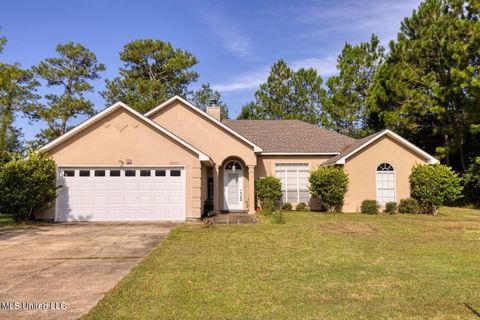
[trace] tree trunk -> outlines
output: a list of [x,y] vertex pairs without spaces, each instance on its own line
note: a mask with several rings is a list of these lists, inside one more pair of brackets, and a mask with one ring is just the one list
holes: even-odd
[[464,172],[466,169],[465,161],[464,156],[464,151],[463,149],[464,141],[465,140],[461,139],[460,146],[459,146],[461,162],[462,168]]
[[445,156],[445,162],[449,167],[450,165],[450,161],[449,144],[449,138],[448,134],[444,134],[444,138]]

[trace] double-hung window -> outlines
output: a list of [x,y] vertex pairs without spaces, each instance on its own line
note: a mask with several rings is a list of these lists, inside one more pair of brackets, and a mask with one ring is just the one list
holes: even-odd
[[275,166],[275,173],[276,177],[280,179],[282,184],[283,202],[296,203],[305,202],[303,203],[308,203],[310,196],[308,186],[309,167],[308,163],[277,163]]

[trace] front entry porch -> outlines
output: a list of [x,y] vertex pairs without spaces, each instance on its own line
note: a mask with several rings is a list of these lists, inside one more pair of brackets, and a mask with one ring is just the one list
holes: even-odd
[[255,174],[255,165],[246,165],[240,158],[228,158],[220,164],[215,163],[207,172],[209,184],[207,198],[212,200],[215,212],[219,213],[254,214],[255,210],[254,180]]

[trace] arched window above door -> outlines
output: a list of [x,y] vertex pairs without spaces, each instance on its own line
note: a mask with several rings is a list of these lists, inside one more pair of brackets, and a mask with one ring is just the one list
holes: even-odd
[[240,163],[236,161],[231,161],[226,164],[225,169],[230,170],[238,170],[242,169],[242,167]]
[[377,172],[380,171],[394,171],[394,170],[393,166],[388,163],[384,163],[380,164],[377,168]]

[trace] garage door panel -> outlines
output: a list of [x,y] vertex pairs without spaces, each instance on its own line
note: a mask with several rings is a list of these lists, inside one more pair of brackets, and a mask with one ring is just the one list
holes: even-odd
[[109,191],[123,191],[124,189],[124,184],[122,182],[116,181],[114,182],[108,182],[108,185]]
[[153,203],[153,196],[145,195],[143,195],[139,197],[139,203],[141,206],[146,205],[152,205]]
[[[80,179],[80,181],[74,184],[75,187],[77,187],[71,190],[84,191],[91,191],[93,186],[92,187],[92,182],[88,181],[81,181]],[[86,179],[88,178],[84,178],[81,180]]]
[[139,190],[144,191],[152,191],[153,189],[153,183],[151,182],[140,182],[139,185]]
[[108,183],[104,181],[105,182],[94,182],[93,185],[93,190],[98,191],[108,191]]
[[[102,221],[135,220],[185,220],[185,202],[184,169],[175,169],[181,171],[181,176],[170,176],[170,168],[161,168],[139,169],[128,168],[128,170],[135,170],[135,176],[125,176],[125,169],[120,168],[112,170],[121,172],[120,176],[110,176],[110,171],[103,168],[82,168],[81,170],[90,170],[91,176],[79,176],[80,168],[67,168],[75,171],[75,176],[60,177],[59,184],[65,185],[58,191],[57,220],[71,220],[75,221],[82,220]],[[94,176],[95,170],[106,171],[105,176]],[[166,175],[156,176],[155,170],[165,171]],[[140,170],[151,170],[151,175],[140,174]]]
[[167,187],[167,183],[165,182],[157,182],[155,183],[154,184],[154,190],[157,191],[163,191],[168,189]]
[[180,182],[170,182],[168,188],[171,190],[176,190],[174,191],[182,190],[183,186],[184,185]]

